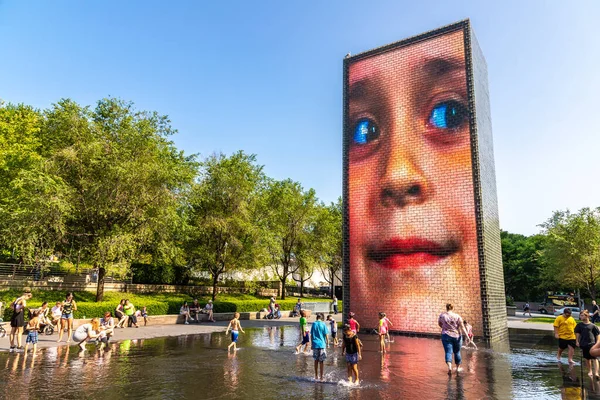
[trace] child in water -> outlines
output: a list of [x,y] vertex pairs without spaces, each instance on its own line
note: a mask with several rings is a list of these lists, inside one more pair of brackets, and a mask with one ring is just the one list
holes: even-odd
[[[468,320],[463,320],[464,325],[466,330],[469,341],[472,341],[473,337],[472,326],[466,321]],[[468,342],[467,340],[466,342]]]
[[36,354],[38,340],[39,322],[38,311],[34,311],[32,314],[32,318],[28,321],[27,326],[27,332],[28,330],[24,352],[27,353],[29,344],[32,343],[33,345],[33,354]]
[[349,314],[349,318],[348,323],[350,327],[350,329],[357,333],[360,331],[360,325],[356,319],[354,319],[355,315],[355,313],[351,312]]
[[389,331],[390,331],[390,327],[394,325],[393,324],[389,318],[388,319],[386,313],[383,313],[384,318],[387,324],[387,330],[386,337],[386,341],[392,343],[393,341],[391,339]]
[[228,326],[226,332],[226,336],[231,328],[231,338],[232,342],[228,347],[228,353],[232,346],[234,351],[237,351],[237,347],[236,343],[237,343],[239,332],[245,333],[242,328],[239,320],[240,314],[236,312],[233,319],[230,322]]
[[333,342],[333,346],[336,347],[338,346],[337,329],[337,323],[333,317],[331,316],[333,315],[327,315],[327,320],[330,324],[331,338],[332,336]]
[[380,352],[384,353],[386,352],[385,347],[385,338],[388,331],[388,327],[387,322],[385,317],[385,313],[380,312],[379,315],[379,330],[378,332],[380,340]]
[[342,355],[345,355],[347,364],[348,379],[351,383],[354,376],[354,383],[359,385],[358,361],[362,359],[362,345],[356,334],[347,323],[343,328],[344,337],[343,338],[343,348]]
[[305,316],[306,314],[304,310],[301,310],[300,313],[301,317],[299,322],[300,326],[300,331],[302,340],[301,343],[296,346],[296,354],[300,354],[300,349],[303,345],[305,354],[308,349],[310,342],[310,338],[308,326],[307,321]]

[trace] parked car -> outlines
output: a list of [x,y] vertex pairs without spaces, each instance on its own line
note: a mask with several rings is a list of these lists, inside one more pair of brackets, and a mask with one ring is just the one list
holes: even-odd
[[563,314],[565,308],[570,308],[572,312],[572,317],[576,319],[579,319],[580,313],[580,308],[576,307],[562,307],[564,308],[557,309],[554,313],[555,316],[558,316]]

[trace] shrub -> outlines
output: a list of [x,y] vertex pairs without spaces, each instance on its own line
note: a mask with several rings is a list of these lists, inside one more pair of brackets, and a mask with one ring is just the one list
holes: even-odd
[[[75,313],[75,318],[82,318],[85,314],[86,318],[99,317],[106,311],[113,312],[121,299],[128,299],[139,309],[146,305],[149,315],[179,314],[180,308],[184,301],[191,302],[193,298],[188,294],[174,293],[138,294],[118,292],[104,292],[104,302],[95,303],[95,292],[74,292],[74,296],[78,309]],[[218,313],[227,312],[256,312],[269,306],[269,297],[261,298],[247,294],[236,295],[226,294],[220,294],[214,304],[214,311]],[[39,308],[43,301],[48,301],[50,307],[53,307],[56,301],[62,301],[66,296],[67,291],[48,291],[34,290],[32,299],[28,303],[28,308]],[[0,291],[0,299],[4,304],[3,320],[8,321],[12,315],[11,303],[22,294],[22,290],[10,290]],[[296,297],[284,300],[276,300],[282,310],[292,310],[297,301]],[[210,298],[209,296],[198,296],[199,301],[203,308]],[[305,299],[301,300],[308,302],[320,301],[331,301],[327,299]],[[343,304],[340,300],[340,311]]]

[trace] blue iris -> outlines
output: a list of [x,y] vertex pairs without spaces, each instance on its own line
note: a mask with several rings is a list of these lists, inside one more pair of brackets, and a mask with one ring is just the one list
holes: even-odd
[[354,128],[353,140],[355,144],[360,144],[358,145],[366,144],[375,139],[379,136],[379,128],[372,120],[365,118],[359,120],[356,124]]
[[430,115],[429,121],[434,127],[442,129],[451,129],[458,128],[464,121],[467,115],[467,111],[466,107],[457,101],[451,100],[436,104]]

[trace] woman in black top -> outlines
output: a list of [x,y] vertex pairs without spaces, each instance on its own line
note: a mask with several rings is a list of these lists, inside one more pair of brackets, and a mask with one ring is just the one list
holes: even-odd
[[[10,338],[10,352],[17,351],[23,351],[22,342],[22,336],[24,325],[24,312],[26,305],[26,301],[32,297],[31,290],[28,288],[24,288],[23,295],[15,300],[11,305],[13,313],[12,314],[10,323],[11,327]],[[17,345],[15,347],[15,340]]]

